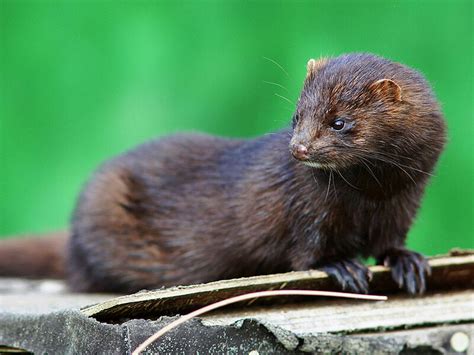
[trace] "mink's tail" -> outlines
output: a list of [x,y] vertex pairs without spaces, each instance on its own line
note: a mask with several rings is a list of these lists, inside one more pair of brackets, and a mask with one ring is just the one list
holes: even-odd
[[66,244],[68,235],[67,232],[58,232],[42,236],[0,240],[0,277],[18,277],[36,279],[47,278],[60,279],[64,279],[66,274],[65,266]]

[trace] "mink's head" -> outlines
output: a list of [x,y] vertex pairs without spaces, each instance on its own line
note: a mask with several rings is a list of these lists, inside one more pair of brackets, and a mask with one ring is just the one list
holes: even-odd
[[365,164],[372,159],[400,162],[401,157],[420,156],[429,163],[424,168],[432,169],[442,149],[444,142],[444,123],[438,105],[426,80],[416,71],[402,65],[371,54],[349,54],[330,59],[309,60],[304,86],[293,119],[293,133],[290,143],[290,150],[294,157],[309,166],[325,169],[343,169],[356,165]]

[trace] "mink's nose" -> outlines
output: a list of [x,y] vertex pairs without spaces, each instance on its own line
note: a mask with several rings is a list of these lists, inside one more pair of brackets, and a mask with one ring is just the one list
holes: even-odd
[[299,144],[294,144],[296,145],[292,145],[291,150],[292,155],[297,159],[300,160],[307,160],[308,158],[308,150],[305,145]]

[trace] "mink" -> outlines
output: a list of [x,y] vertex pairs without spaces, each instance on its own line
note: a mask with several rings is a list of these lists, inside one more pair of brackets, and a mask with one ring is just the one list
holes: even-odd
[[370,273],[360,258],[372,257],[390,268],[394,280],[411,294],[423,293],[426,288],[426,276],[431,271],[423,255],[405,248],[406,236],[418,210],[423,193],[445,143],[445,122],[431,87],[420,73],[406,66],[372,54],[356,53],[308,61],[306,78],[290,126],[278,132],[253,139],[229,139],[201,134],[180,134],[153,140],[108,161],[98,169],[83,190],[72,218],[72,228],[67,257],[69,285],[76,291],[99,292],[129,292],[166,286],[202,283],[217,280],[298,270],[319,269],[326,271],[343,289],[363,293],[368,292]]

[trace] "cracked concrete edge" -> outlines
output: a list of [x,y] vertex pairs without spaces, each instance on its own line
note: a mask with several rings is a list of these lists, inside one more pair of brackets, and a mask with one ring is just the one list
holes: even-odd
[[257,323],[259,323],[263,326],[271,333],[275,336],[275,337],[287,350],[292,351],[296,350],[302,343],[302,339],[292,332],[290,331],[275,325],[268,322],[261,321],[254,319],[247,319],[243,320],[239,320],[232,325],[237,326],[247,320],[251,320]]
[[340,353],[357,354],[365,353],[376,354],[399,354],[403,349],[405,345],[403,341],[391,339],[369,338],[361,336],[352,336],[340,334],[321,333],[315,334],[296,334],[284,329],[269,323],[261,322],[262,325],[267,328],[284,347],[290,351],[297,351],[305,353],[328,354]]
[[[148,348],[145,353],[198,353],[219,354],[223,353],[234,354],[248,353],[255,350],[260,353],[289,354],[318,353],[330,353],[334,350],[349,353],[369,352],[380,354],[397,354],[405,347],[402,341],[328,334],[297,335],[271,324],[265,324],[253,319],[245,319],[226,326],[206,326],[198,319],[192,319],[164,336]],[[147,338],[177,317],[162,317],[155,321],[140,319],[129,320],[119,325],[101,323],[85,316],[77,311],[61,311],[43,315],[19,315],[0,313],[0,344],[23,349],[38,354],[50,353],[73,354],[91,354],[95,353],[128,354]]]
[[[0,345],[23,349],[36,354],[52,353],[71,354],[90,354],[97,353],[120,354],[128,354],[146,339],[167,324],[177,317],[162,317],[155,321],[140,319],[130,320],[119,325],[98,322],[94,319],[86,317],[78,311],[67,310],[40,315],[20,315],[9,313],[0,313]],[[287,350],[270,331],[257,322],[251,320],[228,326],[206,326],[202,324],[200,319],[193,319],[166,335],[147,349],[146,353],[172,353],[195,352],[200,351],[212,354],[249,352],[253,350],[266,353],[287,353]]]
[[36,354],[65,354],[92,353],[103,346],[105,340],[110,353],[124,353],[124,347],[121,326],[101,323],[93,319],[85,317],[78,311],[66,310],[40,315],[21,315],[10,313],[0,313],[0,344],[24,349]]
[[[247,354],[251,352],[257,352],[261,354],[301,354],[303,353],[295,349],[289,350],[282,344],[276,338],[268,329],[261,324],[253,320],[244,320],[235,324],[226,326],[207,326],[203,325],[200,319],[193,319],[188,322],[183,324],[178,328],[165,335],[156,342],[150,345],[144,353],[179,353],[234,354]],[[166,319],[162,319],[155,322],[148,322],[144,320],[134,320],[127,322],[127,326],[131,328],[132,340],[132,348],[135,348],[149,336],[169,322],[170,320]],[[136,336],[138,331],[141,336]],[[150,328],[150,323],[154,323]],[[141,326],[145,325],[145,329]]]
[[[86,317],[79,312],[69,310],[41,315],[17,315],[9,313],[0,313],[0,345],[22,349],[37,354],[94,354],[98,353],[117,354],[128,354],[146,339],[167,324],[177,317],[162,317],[155,321],[140,319],[129,320],[119,325],[101,323],[93,319]],[[240,324],[225,326],[204,326],[199,319],[193,319],[163,337],[149,347],[144,353],[181,353],[236,354],[247,353],[254,350],[260,353],[273,353],[278,354],[289,353],[300,354],[296,351],[289,352],[278,340],[273,334],[260,324],[252,320],[244,321]]]

